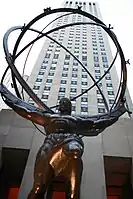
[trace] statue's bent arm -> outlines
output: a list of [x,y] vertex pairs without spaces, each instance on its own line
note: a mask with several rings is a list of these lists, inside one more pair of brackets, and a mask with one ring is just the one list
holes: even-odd
[[38,108],[36,108],[36,107],[25,102],[15,96],[9,91],[4,86],[0,85],[0,92],[1,94],[4,98],[5,103],[10,107],[17,113],[21,116],[29,120],[45,127],[45,125],[47,125],[49,121],[50,114]]
[[118,117],[114,117],[105,119],[98,119],[93,121],[92,119],[88,118],[84,119],[86,118],[82,118],[78,117],[77,121],[78,120],[77,124],[78,122],[78,132],[80,135],[87,136],[96,136],[106,128],[110,126],[118,120]]

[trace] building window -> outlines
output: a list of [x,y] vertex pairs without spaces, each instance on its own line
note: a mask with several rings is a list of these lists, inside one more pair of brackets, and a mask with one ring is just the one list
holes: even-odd
[[81,107],[81,112],[88,112],[88,107]]
[[111,80],[111,76],[106,76],[105,79],[107,80]]
[[101,94],[99,90],[96,90],[97,94]]
[[83,62],[83,65],[86,66],[87,66],[87,62]]
[[82,56],[82,61],[87,61],[87,56]]
[[97,99],[97,103],[104,103],[103,99],[99,98]]
[[86,43],[82,43],[82,46],[87,46],[87,44]]
[[105,113],[105,109],[103,108],[98,108],[98,113]]
[[107,87],[112,87],[112,83],[106,83]]
[[64,64],[65,65],[69,65],[69,62],[65,61]]
[[102,83],[98,83],[98,86],[101,87],[102,87]]
[[106,55],[106,53],[105,52],[101,52],[101,55]]
[[72,111],[76,111],[76,107],[74,106],[72,106]]
[[102,57],[102,61],[105,62],[107,62],[107,57]]
[[55,70],[57,68],[52,66],[51,65],[50,70]]
[[45,90],[49,91],[50,89],[50,87],[49,86],[45,86],[44,90]]
[[93,52],[94,56],[95,54],[98,55],[98,52]]
[[42,82],[42,79],[41,78],[37,78],[36,81],[37,82]]
[[[79,55],[75,55],[75,56],[78,60],[79,56]],[[75,61],[75,58],[74,59]]]
[[114,95],[114,91],[107,91],[108,93],[108,95]]
[[74,67],[75,66],[78,66],[78,62],[73,62]]
[[65,92],[66,89],[62,87],[60,87],[59,92]]
[[71,81],[72,86],[73,85],[77,85],[77,81]]
[[[83,93],[88,89],[81,89],[81,93]],[[87,95],[87,92],[86,93]]]
[[86,97],[81,97],[81,102],[88,102],[88,98]]
[[99,62],[99,57],[98,56],[94,56],[94,62]]
[[103,64],[104,69],[105,68],[108,68],[108,64]]
[[62,77],[67,77],[69,75],[66,73],[62,73]]
[[50,76],[54,76],[54,73],[51,72],[50,71],[48,75]]
[[38,76],[39,75],[44,75],[44,72],[39,72]]
[[50,58],[50,54],[48,53],[46,53],[45,58]]
[[87,78],[87,75],[86,74],[82,74],[82,78]]
[[94,67],[100,67],[100,65],[96,63],[94,63]]
[[38,90],[39,90],[40,86],[34,86],[33,89]]
[[74,51],[74,53],[79,53],[79,51]]
[[66,55],[65,58],[65,60],[70,60],[70,55]]
[[63,71],[68,71],[68,68],[63,68]]
[[46,69],[46,67],[47,66],[43,65],[42,64],[41,69]]
[[82,82],[82,85],[87,85],[87,82]]
[[47,82],[48,83],[52,83],[52,79],[47,79],[46,83]]
[[[87,54],[87,52],[86,51],[82,51],[82,54]],[[83,58],[83,57],[82,56],[82,58]]]
[[57,64],[57,61],[54,61],[53,59],[52,64]]
[[46,64],[48,63],[48,60],[44,60],[43,63]]
[[113,104],[114,102],[114,100],[113,99],[109,99],[109,104]]
[[100,73],[100,70],[95,70],[95,73]]
[[65,80],[61,80],[61,84],[66,84],[68,82]]
[[72,77],[77,78],[77,74],[74,74],[73,72]]
[[60,54],[54,54],[54,59],[58,59],[59,55]]
[[100,79],[102,77],[99,75],[95,75],[96,80],[97,79]]
[[44,95],[43,93],[42,98],[43,99],[48,99],[48,95]]
[[78,71],[78,68],[73,68],[73,71]]
[[78,90],[76,88],[72,88],[71,87],[70,92],[76,92]]

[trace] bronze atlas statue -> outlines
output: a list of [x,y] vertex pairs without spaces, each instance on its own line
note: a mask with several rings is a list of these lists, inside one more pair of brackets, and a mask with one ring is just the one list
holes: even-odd
[[[122,50],[110,25],[108,27],[101,21],[92,15],[83,11],[80,6],[76,9],[70,8],[65,8],[53,9],[49,8],[45,9],[43,13],[36,17],[26,25],[13,27],[6,32],[3,42],[5,54],[8,66],[2,78],[0,86],[0,91],[2,98],[6,104],[14,110],[19,115],[31,121],[44,127],[46,135],[43,145],[40,148],[37,154],[34,171],[34,180],[33,187],[27,198],[30,199],[40,199],[45,197],[51,182],[54,178],[61,176],[68,182],[69,186],[67,193],[67,198],[72,199],[80,199],[80,188],[83,166],[81,157],[84,151],[84,144],[82,138],[84,136],[96,136],[119,119],[120,116],[126,112],[130,113],[125,104],[124,96],[126,87],[126,62]],[[57,106],[53,108],[58,107],[58,112],[55,112],[39,99],[37,95],[33,91],[24,80],[15,66],[15,61],[21,54],[24,50],[31,46],[30,51],[34,43],[45,36],[53,41],[69,53],[84,69],[88,74],[94,83],[94,84],[81,94],[72,99],[73,100],[81,96],[95,86],[96,86],[102,96],[107,111],[104,113],[90,116],[72,115],[72,106],[71,101],[67,98],[62,98]],[[86,67],[81,63],[79,59],[72,54],[67,48],[48,35],[52,32],[75,25],[97,25],[107,32],[113,41],[117,49],[116,55],[109,68],[99,80],[95,82],[95,78],[90,73]],[[121,60],[121,74],[120,85],[114,103],[110,109],[108,104],[98,84],[107,74],[113,65],[119,53]],[[67,15],[73,15],[78,14],[90,19],[95,22],[76,22],[63,25],[54,28],[44,33],[45,27],[41,32],[33,28],[34,23],[46,16],[55,13],[61,13],[54,21]],[[18,47],[23,37],[27,31],[38,32],[38,36],[18,52]],[[10,92],[4,85],[4,79],[9,68],[11,69],[12,81],[17,97]],[[17,30],[22,30],[16,42],[12,53],[9,52],[8,47],[8,38],[11,33]],[[19,91],[16,80],[17,80],[24,90],[29,96],[36,103],[38,107],[36,107],[25,102],[22,95]],[[64,11],[65,14],[61,15]]]

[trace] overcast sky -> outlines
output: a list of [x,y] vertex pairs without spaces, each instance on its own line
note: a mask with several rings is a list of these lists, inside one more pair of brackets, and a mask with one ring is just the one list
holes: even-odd
[[[103,23],[107,24],[111,23],[114,28],[114,32],[115,32],[121,45],[124,52],[125,56],[126,59],[130,59],[131,65],[128,66],[128,87],[133,101],[133,0],[96,0],[99,4],[103,19]],[[49,7],[55,8],[60,7],[63,0],[37,0],[39,1],[33,0],[25,0],[21,1],[15,0],[8,1],[10,0],[3,0],[5,1],[1,1],[0,10],[0,66],[1,67],[0,71],[0,78],[2,77],[1,76],[4,71],[6,64],[4,57],[3,48],[3,36],[4,34],[10,27],[20,25],[24,25],[22,24],[27,23],[34,17],[42,12],[44,8]],[[29,70],[30,71],[32,70],[33,64]]]

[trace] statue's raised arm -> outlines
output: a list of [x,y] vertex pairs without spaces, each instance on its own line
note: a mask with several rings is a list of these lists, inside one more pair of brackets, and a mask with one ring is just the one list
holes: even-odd
[[13,95],[5,86],[1,85],[0,86],[0,92],[4,100],[4,102],[18,114],[23,117],[37,124],[41,125],[45,127],[45,125],[47,125],[50,115],[50,114],[38,108],[36,108],[36,107],[25,102]]
[[84,116],[78,115],[80,116],[75,116],[77,119],[78,128],[77,126],[78,132],[79,134],[85,136],[96,136],[108,127],[115,123],[119,118],[122,115],[127,111],[123,103],[119,107],[113,110],[110,113],[106,113],[98,115],[88,116]]

